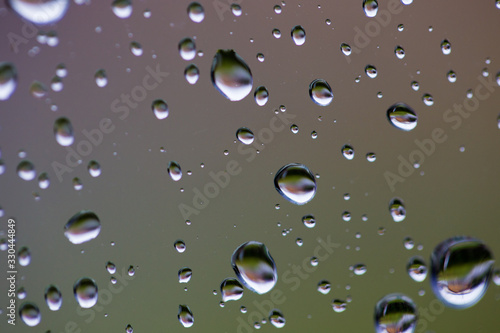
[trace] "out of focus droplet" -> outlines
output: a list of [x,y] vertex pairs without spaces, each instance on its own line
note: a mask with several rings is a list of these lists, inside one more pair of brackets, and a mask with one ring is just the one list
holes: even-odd
[[108,82],[107,76],[105,70],[101,69],[97,71],[94,76],[95,81],[98,87],[102,87],[101,88],[106,86]]
[[23,18],[33,23],[41,25],[54,23],[63,18],[70,4],[70,0],[8,0],[10,7],[19,15]]
[[74,135],[73,128],[71,123],[67,118],[63,117],[61,117],[56,120],[54,124],[54,134],[56,138],[56,141],[62,146],[70,146],[74,141]]
[[0,100],[8,100],[13,93],[16,89],[17,85],[17,72],[15,66],[11,63],[6,62],[2,62],[0,65]]

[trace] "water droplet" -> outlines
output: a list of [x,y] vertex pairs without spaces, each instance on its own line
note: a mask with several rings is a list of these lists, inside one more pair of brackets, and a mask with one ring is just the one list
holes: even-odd
[[96,72],[94,77],[95,79],[95,81],[98,87],[104,87],[107,85],[108,81],[106,73],[104,69],[101,69]]
[[355,154],[355,152],[352,146],[348,145],[344,145],[341,150],[342,155],[348,160],[352,160],[354,158]]
[[201,4],[200,4],[196,2],[192,2],[187,8],[188,15],[191,20],[196,23],[199,23],[203,21],[205,17],[204,9]]
[[492,274],[492,279],[495,285],[500,286],[500,269],[496,269]]
[[130,17],[133,11],[131,0],[114,0],[112,4],[112,10],[115,15],[119,18],[124,19]]
[[376,154],[372,152],[366,154],[366,158],[368,162],[372,162],[376,161]]
[[54,92],[58,92],[62,91],[62,90],[64,86],[61,78],[57,76],[54,76],[51,80],[51,88]]
[[241,16],[242,12],[242,9],[240,5],[235,3],[231,4],[231,10],[234,16],[238,17]]
[[410,250],[414,248],[414,242],[410,237],[406,237],[408,238],[405,238],[403,242],[404,246],[407,250]]
[[309,88],[309,94],[312,100],[317,104],[321,106],[325,106],[329,105],[332,101],[334,97],[330,86],[326,80],[320,79],[316,79],[310,83]]
[[30,181],[34,179],[36,177],[36,173],[34,165],[29,161],[25,160],[19,163],[16,169],[18,176],[22,179],[26,181]]
[[89,174],[93,177],[97,177],[101,175],[101,169],[100,165],[97,161],[93,160],[91,160],[88,165],[87,167]]
[[89,241],[95,238],[99,235],[101,228],[101,224],[96,214],[90,211],[84,210],[77,213],[69,219],[64,228],[64,234],[72,244],[81,244]]
[[304,225],[308,228],[313,228],[316,224],[316,223],[315,219],[313,215],[306,215],[302,217],[302,221]]
[[273,7],[275,13],[277,14],[281,14],[282,10],[281,6],[277,5],[275,5],[274,8]]
[[496,8],[500,9],[500,0],[496,0],[495,2],[496,6]]
[[199,77],[199,70],[197,66],[193,64],[191,64],[187,66],[184,72],[185,79],[187,80],[189,84],[193,85],[198,81]]
[[449,82],[453,83],[456,82],[457,79],[456,74],[454,71],[450,70],[447,74],[447,78]]
[[231,259],[232,266],[238,278],[247,288],[256,293],[260,294],[264,294],[270,291],[276,284],[278,277],[275,263],[266,246],[262,243],[254,241],[250,241],[239,246],[234,252]]
[[273,36],[277,39],[281,38],[281,33],[279,29],[273,29],[272,32]]
[[447,306],[458,309],[463,309],[471,307],[481,300],[488,287],[491,276],[494,260],[491,252],[485,244],[481,241],[473,238],[463,236],[448,239],[439,244],[434,250],[431,256],[431,285],[436,296]]
[[269,321],[273,326],[277,328],[281,328],[285,326],[286,321],[284,316],[281,311],[277,309],[274,309],[270,312],[269,317]]
[[340,47],[341,50],[344,55],[348,56],[352,53],[352,49],[351,49],[350,45],[346,44],[347,43],[342,43]]
[[97,302],[98,298],[98,288],[96,282],[92,279],[84,277],[75,282],[73,289],[75,298],[78,304],[83,308],[90,308],[94,306]]
[[372,65],[367,65],[365,68],[365,72],[368,77],[373,79],[376,78],[378,73],[376,68]]
[[129,276],[134,276],[135,274],[135,269],[132,265],[130,266],[129,267],[127,272]]
[[264,54],[260,53],[258,53],[257,56],[257,60],[260,62],[264,62],[265,58]]
[[64,16],[69,6],[70,2],[69,0],[11,0],[8,1],[11,8],[19,15],[23,18],[33,23],[42,25],[57,22]]
[[183,59],[187,61],[194,59],[196,55],[196,47],[195,42],[190,38],[188,37],[183,39],[179,42],[178,47],[179,53],[182,58]]
[[317,288],[318,292],[319,292],[325,295],[329,293],[331,289],[331,285],[329,281],[325,280],[321,280],[318,284]]
[[58,311],[60,308],[62,304],[62,295],[60,291],[56,286],[52,285],[51,285],[46,288],[44,297],[47,305],[51,311]]
[[143,54],[143,50],[141,44],[135,41],[134,41],[130,43],[130,50],[132,54],[136,56],[140,56]]
[[116,265],[113,263],[109,261],[108,261],[106,265],[106,270],[111,274],[117,273],[116,272]]
[[426,279],[427,275],[427,267],[423,258],[416,256],[410,259],[407,265],[407,271],[409,275],[414,281],[418,282],[422,282]]
[[434,103],[433,97],[429,94],[424,94],[422,98],[422,100],[426,106],[432,106]]
[[237,130],[236,135],[237,139],[241,142],[246,145],[249,145],[253,143],[254,141],[254,136],[253,132],[249,129],[245,127],[242,127]]
[[[290,129],[293,134],[297,134],[299,131],[299,129],[297,125],[293,124],[292,124],[290,128]],[[500,127],[500,115],[499,117],[499,129]]]
[[42,98],[46,96],[48,92],[48,90],[46,86],[42,83],[38,81],[33,81],[30,87],[30,93],[33,97],[38,98]]
[[27,294],[27,293],[24,287],[20,287],[17,291],[17,295],[18,299],[22,299],[21,300],[26,298]]
[[73,128],[71,123],[67,118],[63,117],[61,117],[56,120],[54,124],[54,134],[56,138],[56,141],[62,146],[70,146],[74,141],[74,135]]
[[345,301],[338,299],[334,299],[331,304],[334,311],[338,313],[341,313],[345,311],[346,309],[347,304]]
[[399,24],[397,27],[398,31],[400,31],[400,32],[404,30],[404,25],[403,24]]
[[82,189],[83,187],[83,185],[81,181],[78,177],[74,177],[76,178],[73,178],[72,182],[73,184],[73,188],[78,191]]
[[41,189],[45,189],[49,187],[50,183],[50,181],[47,173],[43,172],[45,173],[41,173],[38,178],[38,185]]
[[378,2],[375,0],[364,0],[363,3],[363,8],[365,13],[367,17],[374,17],[377,15],[378,9]]
[[169,109],[167,104],[164,100],[160,99],[156,99],[158,100],[153,101],[151,106],[154,113],[157,118],[157,119],[161,120],[167,118],[169,114]]
[[22,266],[27,266],[30,264],[31,260],[31,255],[30,251],[27,247],[23,247],[19,250],[18,255],[18,263]]
[[133,333],[133,328],[129,323],[126,327],[126,331],[124,332],[129,333]]
[[317,188],[315,179],[312,173],[304,164],[292,163],[284,166],[277,172],[274,181],[275,187],[279,194],[283,196],[287,200],[294,204],[301,205],[305,204],[314,198]]
[[403,103],[397,103],[388,108],[387,113],[388,120],[390,121],[393,126],[404,131],[408,131],[412,130],[417,126],[417,122],[418,118],[414,111],[407,105]]
[[187,305],[179,305],[178,315],[178,319],[181,324],[186,328],[193,326],[194,322],[194,318],[193,314],[190,309]]
[[388,333],[390,332],[413,333],[417,323],[418,315],[416,306],[413,301],[413,300],[406,296],[401,294],[389,294],[384,297],[376,304],[374,313],[376,333]]
[[223,302],[231,301],[235,301],[241,299],[243,295],[244,289],[243,291],[243,287],[237,279],[231,278],[227,278],[221,283],[220,287],[222,299]]
[[360,275],[364,275],[366,273],[367,269],[366,265],[362,264],[358,264],[354,266],[353,270],[354,274],[359,276]]
[[2,62],[0,65],[0,100],[8,100],[15,90],[17,86],[17,71],[15,67],[12,63]]
[[182,173],[180,165],[175,161],[171,161],[168,167],[168,173],[173,181],[179,181],[182,177]]
[[182,253],[186,250],[186,246],[184,242],[181,240],[177,240],[174,244],[174,246],[178,253]]
[[243,59],[233,50],[223,50],[219,49],[214,57],[211,69],[211,79],[213,84],[216,88],[223,96],[232,101],[239,101],[246,97],[252,90],[253,79],[250,69]]
[[37,305],[33,303],[29,302],[25,302],[20,306],[19,313],[22,320],[27,326],[33,327],[38,325],[41,321],[41,314],[39,309]]
[[398,198],[394,198],[390,201],[389,206],[389,211],[394,221],[395,222],[399,222],[403,221],[406,217],[406,210],[405,208],[402,200]]
[[186,267],[182,268],[178,271],[178,277],[179,283],[188,283],[190,280],[192,276],[192,271],[190,268]]
[[441,46],[442,53],[445,55],[449,55],[451,52],[451,46],[450,42],[446,39],[442,41]]
[[405,53],[404,49],[400,46],[396,46],[395,50],[395,54],[398,59],[403,59],[405,57]]
[[419,89],[419,83],[416,81],[412,81],[411,84],[411,86],[414,91],[418,91]]
[[260,86],[255,90],[254,95],[254,97],[257,104],[257,105],[262,106],[264,106],[268,101],[269,97],[269,93],[265,86]]
[[291,35],[294,42],[297,46],[300,46],[304,44],[306,39],[306,35],[305,31],[302,26],[298,25],[294,27],[293,27],[291,31]]

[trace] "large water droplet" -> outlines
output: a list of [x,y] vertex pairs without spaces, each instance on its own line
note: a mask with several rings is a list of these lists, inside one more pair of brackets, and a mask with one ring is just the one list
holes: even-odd
[[375,327],[377,333],[413,333],[415,330],[418,317],[416,305],[414,304],[413,300],[406,296],[401,294],[389,294],[381,299],[376,305],[374,313]]
[[422,282],[426,279],[427,275],[427,267],[423,258],[416,256],[410,259],[407,265],[407,271],[409,275],[414,281],[418,282]]
[[285,325],[286,321],[284,316],[281,311],[277,309],[273,309],[270,313],[269,317],[269,321],[274,327],[279,328],[283,328]]
[[34,165],[29,161],[25,160],[19,163],[16,169],[18,176],[22,179],[26,181],[30,181],[34,179],[36,177],[36,173]]
[[72,244],[81,244],[85,242],[89,241],[95,238],[99,235],[101,228],[101,224],[96,214],[90,211],[83,210],[77,213],[69,219],[64,228],[64,234]]
[[365,13],[367,17],[374,17],[377,15],[378,9],[378,2],[375,0],[364,0],[363,3],[363,8]]
[[278,277],[275,263],[266,246],[262,243],[254,241],[250,241],[239,246],[234,252],[231,259],[232,266],[239,280],[250,290],[259,294],[264,294],[270,291],[276,284]]
[[75,298],[79,305],[83,308],[90,308],[94,306],[97,302],[98,298],[98,289],[97,285],[93,279],[87,278],[82,278],[75,282],[73,289]]
[[222,299],[223,302],[231,301],[235,301],[241,299],[243,295],[244,289],[243,291],[243,287],[237,279],[231,278],[227,278],[221,283],[220,287]]
[[305,165],[296,163],[291,163],[282,167],[276,174],[274,181],[275,187],[279,194],[292,203],[299,205],[305,204],[314,198],[317,188],[315,179],[312,173]]
[[194,59],[196,55],[196,47],[195,43],[192,39],[188,37],[181,40],[178,45],[179,53],[184,60],[188,61]]
[[167,104],[164,100],[160,99],[156,99],[158,100],[153,101],[151,106],[154,113],[157,118],[157,119],[161,120],[167,118],[169,114],[169,109]]
[[299,46],[304,44],[306,39],[306,33],[303,27],[299,25],[296,26],[291,29],[291,35],[293,40],[295,44]]
[[398,198],[394,198],[390,201],[389,206],[389,211],[394,221],[395,222],[399,222],[403,221],[406,217],[406,210],[404,206],[404,204],[402,200]]
[[488,287],[491,276],[494,260],[491,252],[485,244],[479,240],[469,237],[462,236],[448,239],[439,244],[434,250],[431,257],[431,284],[435,294],[445,305],[453,308],[462,309],[470,307],[476,304],[484,295]]
[[330,104],[334,97],[330,86],[326,80],[320,79],[316,79],[310,83],[309,88],[309,94],[312,100],[317,104],[322,106],[326,106]]
[[4,62],[0,64],[0,100],[8,100],[15,90],[17,85],[17,73],[16,69],[12,63]]
[[417,122],[418,118],[414,111],[407,105],[403,103],[398,103],[391,106],[387,111],[387,116],[392,125],[399,129],[406,131],[413,130],[417,126]]
[[58,311],[60,308],[62,304],[62,295],[60,291],[56,286],[52,285],[51,285],[46,288],[44,297],[47,305],[51,311]]
[[173,181],[179,181],[182,177],[182,173],[180,165],[175,161],[171,161],[168,167],[168,173]]
[[254,97],[257,104],[257,105],[262,106],[264,106],[268,101],[269,97],[269,93],[265,86],[260,86],[255,90],[254,95]]
[[192,2],[187,8],[188,15],[191,20],[196,23],[199,23],[203,21],[205,16],[204,9],[200,4],[196,2]]
[[188,283],[190,280],[192,276],[192,271],[190,268],[186,267],[182,268],[178,271],[178,277],[179,283]]
[[33,303],[29,302],[28,302],[21,304],[19,311],[20,316],[23,322],[28,326],[33,327],[38,325],[41,321],[41,314],[39,309],[37,305]]
[[35,24],[45,24],[54,23],[60,20],[65,14],[69,6],[70,2],[69,0],[9,0],[10,7],[19,15],[23,18]]
[[62,146],[70,146],[74,141],[74,135],[73,128],[71,123],[67,118],[63,117],[61,117],[56,120],[54,124],[54,134],[56,138],[56,141]]
[[242,127],[237,130],[236,135],[237,139],[241,142],[246,145],[249,145],[253,143],[254,141],[254,133],[249,129],[245,127]]
[[114,0],[112,3],[112,10],[115,15],[119,18],[125,19],[126,18],[130,17],[133,11],[131,0]]
[[179,305],[178,315],[178,319],[181,324],[186,328],[193,326],[194,322],[194,318],[193,314],[190,309],[187,305]]
[[239,101],[246,97],[252,90],[253,79],[250,69],[243,59],[233,50],[218,50],[214,57],[211,69],[211,79],[213,84],[223,96],[232,101]]

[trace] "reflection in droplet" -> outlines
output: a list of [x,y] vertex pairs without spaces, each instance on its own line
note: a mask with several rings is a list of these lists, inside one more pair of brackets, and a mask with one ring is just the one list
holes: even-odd
[[395,54],[398,59],[403,59],[405,57],[405,53],[404,49],[400,46],[396,46],[395,50]]
[[191,20],[196,23],[199,23],[203,21],[205,17],[204,8],[200,4],[196,2],[192,2],[187,8],[188,15]]
[[198,81],[199,77],[199,70],[197,66],[193,64],[190,64],[185,68],[184,75],[189,84],[193,85]]
[[433,97],[429,94],[424,94],[422,98],[422,100],[426,106],[432,106],[434,103]]
[[74,141],[74,137],[73,128],[71,123],[67,118],[63,117],[61,117],[56,120],[54,124],[54,132],[56,139],[57,142],[62,146],[70,146]]
[[306,39],[306,33],[303,27],[299,25],[296,26],[291,29],[291,35],[293,40],[295,44],[299,46],[304,44]]
[[345,44],[347,43],[342,43],[340,48],[341,48],[342,53],[347,56],[349,56],[351,54],[352,50],[350,46],[351,45]]
[[449,55],[451,52],[451,43],[446,39],[442,41],[441,46],[442,53],[445,55]]
[[365,13],[367,17],[374,17],[377,15],[378,9],[378,2],[375,0],[364,0],[363,3],[363,8]]
[[106,270],[111,274],[117,273],[116,272],[116,265],[113,263],[109,261],[108,261],[106,265]]
[[19,249],[18,254],[18,263],[22,266],[27,266],[30,264],[31,260],[31,254],[30,250],[26,247],[23,247]]
[[242,127],[237,130],[236,135],[237,139],[241,142],[246,145],[249,145],[253,143],[254,141],[254,133],[249,129],[245,127]]
[[330,104],[334,97],[330,86],[326,80],[320,79],[316,79],[310,83],[309,88],[309,94],[312,100],[317,104],[322,106],[326,106]]
[[188,61],[194,59],[196,55],[196,47],[195,43],[192,39],[188,37],[181,40],[178,45],[179,53],[184,60]]
[[29,161],[25,160],[19,163],[16,169],[18,176],[22,179],[26,181],[30,181],[34,179],[36,177],[36,173],[34,165]]
[[368,77],[374,79],[372,78],[376,78],[378,73],[376,68],[372,65],[367,65],[365,68],[365,72]]
[[186,267],[182,268],[178,271],[178,277],[179,283],[188,283],[190,280],[192,276],[192,271],[190,268]]
[[155,116],[160,120],[167,118],[169,114],[169,109],[167,104],[164,100],[160,99],[159,99],[152,101],[152,106],[151,106]]
[[107,85],[108,81],[106,73],[104,69],[101,69],[97,71],[94,76],[95,81],[98,87],[104,87]]
[[101,228],[101,224],[96,214],[90,211],[84,210],[77,213],[69,219],[64,228],[64,234],[72,244],[81,244],[85,242],[89,241],[95,238],[99,235]]
[[399,129],[404,131],[408,131],[412,130],[417,126],[417,122],[418,118],[414,111],[407,105],[403,103],[398,103],[389,107],[387,111],[387,117],[391,124],[395,127]]
[[19,15],[23,18],[33,23],[42,25],[56,22],[63,18],[70,4],[70,0],[8,0],[10,7]]
[[79,305],[83,308],[90,308],[94,306],[97,302],[98,298],[98,289],[97,285],[93,279],[88,278],[84,277],[86,278],[82,278],[75,282],[73,289],[75,298]]
[[462,236],[448,239],[439,244],[434,250],[431,256],[431,285],[435,294],[445,305],[453,308],[462,309],[468,308],[479,302],[484,295],[488,287],[492,272],[494,261],[492,254],[488,247],[482,241],[468,237]]
[[427,267],[423,258],[416,256],[410,259],[407,265],[407,270],[408,274],[414,281],[418,282],[422,282],[426,279],[427,275]]
[[277,172],[274,181],[275,187],[279,194],[292,203],[299,205],[305,204],[314,198],[317,187],[315,178],[310,170],[305,165],[296,163],[292,163],[284,166]]
[[178,241],[175,241],[174,246],[178,253],[182,253],[186,250],[186,246],[184,242],[185,241],[180,240],[176,240]]
[[19,311],[20,317],[24,323],[28,326],[33,327],[38,325],[41,321],[41,314],[39,309],[37,305],[33,303],[29,302],[25,302],[20,306]]
[[256,293],[260,294],[264,294],[270,291],[275,285],[278,279],[276,266],[274,261],[266,246],[262,243],[254,241],[250,241],[239,246],[234,252],[231,259],[232,266],[238,278],[247,288]]
[[394,198],[390,201],[389,206],[389,211],[394,221],[395,222],[399,222],[403,221],[406,217],[406,210],[404,204],[402,200],[398,198]]
[[347,304],[344,300],[336,299],[334,299],[331,304],[332,306],[332,308],[335,312],[340,313],[344,312],[346,310]]
[[62,295],[59,289],[55,286],[51,285],[46,288],[44,297],[47,305],[51,311],[58,311],[60,308],[62,304]]
[[187,305],[179,305],[178,315],[178,319],[181,324],[186,328],[193,326],[194,322],[194,318],[193,314],[190,309]]
[[168,167],[168,173],[173,181],[179,181],[182,177],[182,173],[180,165],[175,161],[171,161]]
[[93,177],[97,177],[101,175],[101,169],[100,165],[97,161],[93,160],[90,160],[87,168],[89,172],[89,174]]
[[231,278],[227,278],[221,283],[220,287],[222,299],[223,302],[231,301],[235,301],[241,299],[243,295],[244,289],[243,291],[243,287],[237,279]]
[[42,98],[46,96],[48,92],[48,90],[46,86],[42,83],[39,81],[34,80],[30,86],[30,90],[29,90],[31,95],[36,98]]
[[302,217],[302,221],[305,226],[309,228],[313,228],[316,224],[316,223],[315,219],[313,215],[306,215]]
[[417,309],[412,299],[402,294],[389,294],[384,297],[376,304],[374,314],[376,333],[413,333],[416,327],[418,316]]
[[450,70],[447,74],[447,78],[449,82],[453,83],[456,82],[457,79],[456,74],[454,71]]
[[262,106],[264,106],[268,101],[269,97],[269,93],[265,86],[260,86],[255,90],[254,95],[254,97],[257,104],[257,105]]
[[366,273],[367,269],[366,265],[362,264],[358,264],[354,266],[353,271],[355,275],[364,275]]
[[15,66],[11,63],[6,62],[2,62],[0,65],[0,100],[8,100],[13,93],[16,89],[17,85],[17,72]]
[[126,18],[130,17],[133,11],[131,0],[114,0],[112,3],[112,10],[115,15],[119,18],[125,19]]
[[329,293],[331,289],[331,285],[329,281],[325,280],[321,280],[318,284],[317,290],[321,293],[325,295]]
[[214,57],[211,69],[211,79],[213,84],[216,88],[223,96],[232,101],[239,101],[246,97],[252,90],[253,79],[250,69],[243,59],[233,50],[223,50],[219,49]]
[[241,16],[242,12],[242,9],[240,5],[235,3],[232,3],[230,7],[232,12],[234,16],[238,17]]
[[285,318],[283,314],[280,310],[276,309],[274,309],[270,312],[269,317],[269,321],[274,327],[278,328],[282,328],[285,326],[286,322]]
[[354,158],[355,154],[354,148],[352,146],[348,145],[344,145],[341,149],[341,152],[344,157],[348,160],[352,160]]

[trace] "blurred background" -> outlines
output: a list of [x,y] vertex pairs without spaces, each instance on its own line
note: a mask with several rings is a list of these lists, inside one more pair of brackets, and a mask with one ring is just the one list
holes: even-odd
[[[1,159],[0,192],[2,247],[4,251],[8,218],[16,220],[16,249],[29,248],[29,265],[17,267],[18,310],[25,301],[39,306],[41,323],[29,328],[18,316],[15,328],[6,323],[7,280],[0,281],[1,331],[24,332],[125,332],[128,324],[135,332],[184,331],[177,318],[179,305],[188,305],[194,316],[193,332],[255,332],[254,322],[267,318],[260,331],[276,330],[268,321],[269,304],[283,312],[286,332],[321,331],[374,332],[374,305],[387,294],[402,293],[411,298],[421,313],[430,313],[429,317],[421,317],[416,332],[493,332],[499,326],[500,288],[492,282],[479,303],[464,310],[438,306],[428,278],[416,283],[406,271],[410,257],[421,256],[429,268],[431,254],[438,244],[454,236],[470,236],[485,242],[494,257],[500,256],[500,225],[498,221],[499,177],[500,49],[497,37],[500,26],[500,5],[493,0],[483,1],[379,1],[376,16],[359,1],[199,1],[204,14],[188,15],[190,1],[0,1],[0,143]],[[242,299],[221,304],[220,282],[235,276],[230,257],[240,244],[258,240],[266,245],[276,264],[278,280],[272,292],[260,295],[245,288]],[[211,79],[212,63],[218,49],[233,49],[248,66],[253,79],[251,90],[241,101],[231,101],[215,88]],[[316,196],[304,206],[287,201],[274,187],[275,172],[288,163],[304,163],[316,177]],[[82,209],[96,213],[102,226],[97,238],[75,245],[64,234],[67,222]],[[418,124],[411,132],[398,129],[389,122],[386,110],[399,101],[408,105],[418,117]],[[95,280],[99,290],[97,305],[82,310],[72,294],[75,282],[84,276]],[[317,105],[309,95],[309,84],[316,79],[327,80],[334,98],[328,106]],[[62,293],[61,310],[51,311],[44,301],[44,290],[53,283]],[[397,224],[390,215],[389,202],[396,197],[403,200],[407,218]],[[225,184],[213,187],[216,193],[200,200],[200,194],[223,170],[233,170]],[[73,134],[55,139],[54,126],[59,118],[69,119]],[[234,134],[244,126],[256,135],[251,145],[244,145]],[[266,104],[257,103],[253,91],[263,85],[269,94]],[[191,63],[199,70],[199,79],[192,85],[184,73]],[[185,266],[193,271],[189,283],[179,283],[178,271]],[[179,164],[183,177],[170,177],[168,170],[171,160]],[[292,29],[299,24],[305,32],[305,42],[292,39]],[[328,256],[316,249],[322,241],[336,244]],[[327,280],[332,288],[326,296],[317,291],[320,280]],[[303,215],[313,214],[317,225],[308,229],[302,222]],[[331,308],[334,299],[344,301],[347,309],[339,314]],[[160,98],[169,112],[153,112],[152,103]],[[341,151],[344,144],[353,147],[354,159],[346,159]],[[358,276],[352,270],[358,264],[366,265],[366,272]],[[364,72],[367,64],[377,68],[374,79]],[[105,270],[108,260],[117,266],[114,275]],[[178,239],[186,243],[182,254],[173,245]],[[178,46],[187,37],[196,44],[193,51],[188,45]],[[100,165],[92,175],[87,168],[91,160]],[[7,252],[1,251],[1,262],[7,272]],[[188,78],[193,81],[197,71],[190,67]],[[368,162],[366,154],[375,153],[376,161]],[[432,139],[437,128],[441,142]],[[317,255],[317,267],[309,262]],[[415,142],[427,142],[424,149]]]

